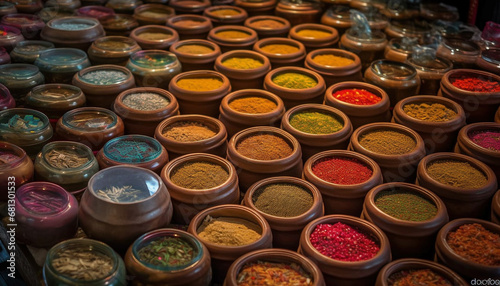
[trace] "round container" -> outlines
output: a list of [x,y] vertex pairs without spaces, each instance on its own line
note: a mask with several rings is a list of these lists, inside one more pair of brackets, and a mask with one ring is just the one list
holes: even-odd
[[[177,13],[182,14],[200,14],[207,8],[211,6],[211,2],[208,0],[185,1],[183,1],[185,0],[167,0],[168,4],[170,7],[174,8]],[[148,0],[148,2],[160,2],[164,0],[162,0]],[[214,5],[218,3],[217,1]]]
[[94,5],[90,6],[86,6],[79,8],[75,11],[77,16],[88,17],[99,19],[106,16],[113,15],[115,14],[115,11],[111,8],[101,6],[97,6]]
[[[430,96],[415,96],[403,99],[394,106],[392,121],[410,128],[417,132],[424,141],[427,155],[436,152],[451,151],[455,143],[458,132],[465,124],[465,114],[461,106],[453,101],[442,97]],[[439,121],[423,120],[409,115],[405,111],[406,106],[414,104],[427,104],[429,107],[419,107],[419,112],[424,112],[422,109],[430,110],[430,104],[439,104],[443,106],[442,108],[451,110],[456,114],[447,120],[443,120],[437,115],[434,116]],[[433,116],[425,113],[421,116]],[[443,114],[446,111],[442,110]]]
[[[248,189],[242,201],[242,205],[248,206],[264,217],[269,224],[273,235],[273,248],[283,248],[292,250],[296,250],[299,244],[302,229],[311,221],[324,215],[324,211],[323,202],[321,194],[315,186],[308,182],[298,178],[290,177],[273,177],[258,181]],[[312,197],[312,203],[310,208],[300,215],[285,217],[267,213],[255,206],[254,201],[254,197],[259,193],[261,189],[273,184],[279,184],[292,185],[306,190]],[[293,193],[289,193],[288,197],[293,197]],[[268,202],[271,204],[280,202]],[[279,198],[274,198],[279,201]]]
[[[109,246],[99,241],[85,238],[83,239],[78,238],[64,241],[56,245],[50,249],[47,255],[43,269],[43,276],[44,282],[48,285],[60,286],[64,285],[75,286],[84,284],[93,285],[102,285],[117,286],[126,284],[126,270],[122,258]],[[68,259],[68,255],[79,255],[85,254],[98,259],[106,258],[111,265],[109,272],[102,273],[102,277],[92,280],[75,279],[66,273],[60,271],[54,265],[55,262],[61,263],[60,266],[64,265],[63,259]],[[77,263],[75,259],[69,261]],[[91,258],[85,262],[90,263]],[[80,262],[83,268],[83,262]]]
[[129,37],[138,43],[141,48],[145,50],[164,50],[168,49],[171,45],[179,40],[179,36],[177,32],[173,29],[165,26],[157,25],[144,25],[132,30]]
[[146,232],[169,225],[172,215],[172,206],[169,194],[160,177],[152,171],[134,166],[113,166],[100,171],[90,179],[87,190],[82,196],[79,213],[80,226],[89,237],[94,238],[109,244],[115,248],[124,250],[131,245],[133,241]]
[[425,21],[414,19],[410,20],[392,20],[389,24],[384,30],[389,40],[393,38],[402,38],[406,37],[413,38],[417,38],[421,41],[429,37],[431,32],[431,26]]
[[[387,236],[376,226],[371,223],[359,218],[343,215],[327,215],[310,222],[301,233],[300,244],[298,252],[312,260],[320,269],[324,276],[326,285],[344,285],[349,286],[374,285],[377,273],[381,268],[391,260],[390,246]],[[351,262],[336,260],[322,254],[313,246],[310,240],[310,236],[318,224],[333,224],[339,222],[354,227],[367,234],[377,243],[380,249],[378,253],[372,258],[367,260]]]
[[457,7],[451,6],[441,3],[425,3],[420,5],[420,16],[425,19],[432,21],[436,20],[440,20],[453,22],[459,20],[459,12]]
[[496,234],[500,234],[500,226],[487,221],[470,218],[464,218],[462,219],[458,219],[451,221],[442,228],[439,232],[436,239],[436,257],[437,262],[446,266],[458,273],[465,279],[468,281],[487,281],[490,279],[500,276],[500,266],[490,266],[477,263],[456,254],[447,242],[447,238],[450,232],[454,231],[461,226],[465,224],[470,224],[477,223],[483,226],[487,230]]
[[[491,203],[491,199],[498,187],[497,180],[494,173],[488,166],[476,159],[462,154],[442,152],[443,153],[435,153],[427,156],[421,160],[418,166],[416,184],[417,184],[435,193],[442,199],[446,206],[449,216],[451,220],[458,218],[486,218],[489,214],[489,207]],[[433,162],[439,160],[465,162],[469,164],[472,168],[479,170],[486,178],[486,182],[482,185],[474,188],[464,188],[442,183],[429,175],[428,168]],[[445,179],[453,180],[453,177],[445,177]]]
[[[191,153],[210,153],[225,158],[227,149],[227,132],[222,122],[212,117],[201,115],[194,114],[190,115],[179,115],[170,117],[162,121],[156,128],[154,136],[165,148],[168,152],[171,160],[180,156]],[[211,137],[205,139],[194,141],[186,136],[186,138],[181,137],[177,140],[166,136],[165,131],[172,125],[179,125],[184,122],[191,123],[196,126],[202,126],[207,128],[215,134]],[[190,132],[182,135],[188,135],[193,132],[191,130]]]
[[[235,50],[250,50],[257,41],[257,33],[253,30],[249,28],[241,26],[231,25],[226,25],[218,27],[211,30],[207,38],[208,40],[213,42],[218,45],[223,53]],[[234,34],[225,35],[228,33],[232,33]]]
[[309,285],[320,286],[324,286],[325,284],[323,276],[317,265],[309,259],[293,251],[282,249],[264,249],[251,252],[240,257],[231,265],[225,278],[224,285],[229,286],[235,286],[239,285],[238,276],[242,269],[247,265],[254,263],[259,263],[263,261],[273,263],[296,264],[310,276],[311,284]]
[[[291,39],[283,38],[267,38],[260,40],[254,45],[253,50],[267,57],[271,64],[272,68],[276,68],[286,66],[303,66],[303,62],[306,55],[305,48],[303,44],[297,41]],[[286,46],[295,49],[290,51],[284,51],[282,46]],[[269,50],[265,48],[273,45],[281,45]]]
[[64,140],[80,142],[88,146],[94,151],[98,151],[104,146],[107,141],[124,134],[124,128],[123,121],[113,112],[107,109],[96,107],[80,107],[67,112],[58,120],[56,127],[56,133],[58,137]]
[[[326,87],[325,82],[321,76],[317,73],[304,68],[296,67],[282,67],[280,68],[274,69],[265,75],[264,84],[264,89],[279,96],[284,102],[286,108],[288,109],[298,105],[309,103],[322,103],[323,97]],[[308,88],[290,88],[281,86],[274,82],[276,76],[288,73],[304,75],[315,80],[317,84],[315,86]]]
[[134,13],[133,15],[135,19],[139,22],[140,26],[149,25],[165,25],[166,21],[172,17],[176,15],[174,9],[168,6],[160,4],[143,4],[134,9]]
[[2,17],[0,24],[6,25],[18,28],[26,39],[35,39],[39,37],[40,32],[45,25],[41,18],[35,15],[25,14],[10,14]]
[[318,23],[322,13],[323,7],[322,3],[317,1],[305,1],[297,2],[289,0],[280,0],[275,8],[275,15],[284,18],[290,22],[291,26],[294,26],[305,23]]
[[[278,128],[265,126],[258,126],[245,129],[235,134],[228,143],[227,155],[227,159],[235,166],[238,173],[240,188],[244,193],[251,185],[258,181],[269,177],[280,176],[285,176],[300,177],[302,172],[302,154],[299,142],[289,133]],[[271,135],[279,138],[285,141],[291,149],[291,154],[285,157],[278,159],[264,160],[249,158],[240,153],[237,148],[242,141],[250,137],[260,135]],[[275,149],[263,143],[262,154]]]
[[[380,166],[384,180],[384,182],[395,182],[400,181],[411,182],[414,180],[417,169],[417,165],[425,155],[424,141],[417,132],[403,125],[392,123],[379,122],[364,125],[358,128],[353,132],[349,146],[349,150],[358,152],[371,158]],[[385,154],[372,151],[364,147],[360,143],[360,138],[370,132],[375,132],[377,131],[389,131],[401,133],[411,138],[415,143],[415,147],[411,150],[405,153],[399,154]],[[385,138],[379,138],[380,142],[384,142]],[[381,143],[380,145],[389,144],[390,140],[385,143]]]
[[46,23],[53,19],[57,19],[65,17],[74,16],[74,11],[65,11],[53,6],[54,7],[46,7],[40,10],[36,15],[38,16]]
[[[184,231],[170,228],[171,229],[160,229],[149,232],[140,237],[129,247],[125,256],[125,262],[128,274],[129,273],[136,278],[132,281],[132,285],[138,285],[142,283],[150,285],[173,285],[186,284],[196,286],[208,286],[212,278],[211,274],[210,255],[207,248],[197,239],[192,235]],[[170,239],[168,238],[181,240],[186,243],[191,247],[193,252],[192,259],[183,265],[168,266],[152,264],[141,259],[141,250],[156,242],[160,243],[161,239]]]
[[45,80],[44,75],[40,71],[39,67],[29,64],[7,64],[3,65],[0,65],[0,84],[2,84],[7,88],[14,99],[19,102],[29,93],[31,89],[38,85],[44,84]]
[[179,113],[179,107],[176,99],[172,94],[165,90],[158,88],[144,87],[134,88],[124,91],[117,96],[113,104],[112,108],[116,113],[124,122],[126,134],[140,134],[149,136],[153,136],[157,125],[163,120]]
[[[214,69],[226,76],[230,81],[232,90],[236,91],[244,89],[260,89],[263,85],[265,75],[268,74],[271,69],[271,65],[269,59],[265,56],[259,53],[253,51],[239,50],[234,50],[220,55],[216,60]],[[228,60],[233,59],[231,58],[250,59],[262,63],[262,65],[253,67],[254,66],[248,66],[240,60],[241,66],[230,66],[223,64]]]
[[500,74],[500,48],[496,48],[498,49],[494,49],[482,50],[479,57],[477,58],[476,62],[476,66],[483,70],[493,73],[498,74]]
[[392,38],[388,43],[385,48],[384,54],[384,58],[388,60],[401,62],[405,62],[409,55],[411,55],[413,51],[413,46],[407,46],[403,44],[402,43],[403,38]]
[[181,15],[172,17],[168,19],[166,25],[175,30],[179,34],[180,40],[197,39],[206,39],[210,30],[213,28],[212,23],[209,18],[203,16],[197,15],[190,14],[186,15]]
[[198,39],[194,39],[192,40],[185,40],[177,42],[172,45],[169,50],[176,55],[178,59],[182,65],[182,69],[184,72],[198,70],[214,70],[214,64],[217,58],[221,53],[219,46],[211,41]]
[[[236,170],[230,162],[216,155],[203,153],[190,153],[170,161],[161,171],[161,177],[172,197],[173,213],[173,221],[182,224],[189,224],[193,217],[201,211],[211,207],[226,204],[235,204],[239,203],[240,193],[238,186],[238,179]],[[227,180],[217,186],[203,189],[191,189],[177,184],[171,179],[172,175],[176,173],[178,169],[186,165],[186,164],[201,163],[213,164],[219,166],[227,172],[228,176]],[[199,178],[199,175],[192,175]],[[193,170],[193,173],[197,171]]]
[[447,59],[452,62],[455,69],[466,68],[474,68],[477,66],[475,64],[480,54],[480,47],[474,42],[469,40],[465,40],[460,38],[444,38],[440,45],[438,47],[436,53],[437,56]]
[[2,84],[0,84],[0,110],[3,110],[16,107],[15,106],[15,101],[11,94],[10,93],[9,89]]
[[[219,114],[219,108],[222,98],[228,94],[231,90],[231,85],[229,79],[219,72],[204,70],[185,72],[176,75],[170,82],[169,87],[169,91],[176,97],[179,104],[179,109],[181,114],[198,114],[205,115],[217,118]],[[184,86],[181,82],[198,79],[200,82],[187,83]],[[216,86],[215,82],[220,85],[221,86]]]
[[[226,205],[228,204],[211,207],[201,211],[192,218],[187,231],[192,234],[206,246],[210,253],[211,258],[214,282],[221,283],[227,273],[230,266],[236,259],[249,252],[261,249],[272,248],[272,235],[270,227],[266,220],[254,210],[244,206],[238,205]],[[261,237],[257,240],[249,244],[238,246],[229,246],[217,244],[206,240],[199,237],[198,230],[208,215],[213,218],[224,217],[233,217],[247,220],[259,226]]]
[[10,54],[12,61],[16,63],[22,63],[33,64],[42,52],[49,49],[54,48],[54,46],[52,43],[45,41],[28,40],[24,41],[18,43],[15,47]]
[[73,78],[72,84],[82,90],[86,97],[87,105],[107,108],[111,107],[117,95],[126,90],[135,87],[135,82],[134,77],[131,71],[124,67],[115,65],[99,65],[97,66],[92,66],[84,69],[75,74]]
[[51,42],[57,47],[80,48],[78,49],[87,50],[91,43],[97,39],[104,36],[105,32],[102,26],[97,19],[85,17],[72,16],[70,17],[66,17],[50,20],[42,30],[40,36],[44,40]]
[[[231,137],[235,134],[244,129],[255,126],[270,126],[279,127],[281,119],[285,111],[284,103],[278,96],[266,91],[258,89],[246,89],[230,93],[224,97],[221,102],[219,119],[227,129],[228,137]],[[252,113],[234,109],[230,106],[232,102],[237,99],[251,98],[253,97],[260,99],[269,100],[271,104],[273,103],[277,106],[273,109],[268,111],[265,109],[261,110],[256,108],[261,108],[258,101],[254,107],[250,103],[247,107]]]
[[390,100],[391,107],[395,106],[397,102],[403,99],[414,95],[419,94],[420,82],[420,78],[415,68],[407,64],[383,59],[372,62],[369,68],[366,69],[364,75],[366,82],[379,86],[387,92]]
[[15,190],[12,189],[12,185],[18,187],[28,182],[33,180],[34,171],[33,162],[22,148],[10,143],[4,141],[0,141],[0,184],[1,188],[0,197],[0,201],[6,202],[15,198]]
[[[352,24],[350,17],[350,10],[353,8],[343,5],[334,5],[329,8],[323,15],[321,18],[321,22],[322,24],[334,27],[338,32],[340,36],[345,33],[347,29],[351,28]],[[359,8],[360,12],[361,12],[366,16],[369,25],[371,29],[376,30],[381,30],[387,27],[389,23],[388,22],[388,18],[378,12],[374,9],[368,8]],[[342,4],[348,4],[347,2]]]
[[500,225],[500,191],[497,191],[492,200],[491,211],[491,220],[492,222],[497,224]]
[[274,9],[277,3],[277,0],[260,0],[256,1],[248,0],[235,0],[235,5],[243,9],[247,12],[249,16],[269,15],[273,15]]
[[15,47],[17,43],[23,41],[24,37],[19,29],[11,26],[5,25],[0,25],[0,31],[2,31],[2,35],[0,35],[0,47],[4,48],[9,52]]
[[54,48],[42,52],[39,57],[35,60],[34,64],[38,67],[45,77],[46,83],[65,83],[70,84],[74,75],[78,72],[90,66],[90,62],[85,52],[81,50],[73,48]]
[[11,63],[11,58],[9,54],[4,47],[0,47],[0,65],[7,64]]
[[67,192],[64,188],[53,183],[45,182],[32,182],[23,185],[17,189],[15,197],[15,203],[16,207],[15,214],[17,226],[16,229],[16,239],[20,242],[35,247],[50,247],[61,241],[71,238],[76,234],[78,223],[78,203],[75,197]]
[[384,51],[387,44],[387,40],[385,34],[379,31],[372,31],[370,37],[358,34],[358,32],[352,29],[348,29],[342,36],[339,44],[340,48],[347,50],[354,53],[360,57],[362,65],[364,71],[367,69],[373,61],[384,58]]
[[111,15],[105,16],[99,19],[99,21],[103,27],[105,31],[107,36],[129,36],[131,31],[139,26],[139,24],[132,15],[118,14]]
[[104,6],[113,9],[115,13],[128,14],[133,14],[134,10],[134,9],[143,4],[144,3],[140,0],[108,0]]
[[[329,26],[318,24],[313,24],[308,23],[292,26],[289,32],[289,38],[296,40],[304,44],[305,47],[308,53],[313,50],[324,48],[332,48],[336,45],[339,40],[339,35],[336,29]],[[326,33],[326,35],[316,36],[307,35],[303,35],[303,30],[309,30],[319,32]]]
[[[436,235],[440,228],[448,222],[448,214],[445,206],[443,202],[437,195],[422,187],[406,183],[387,183],[375,187],[366,195],[363,207],[363,212],[361,217],[381,228],[387,236],[390,242],[392,256],[396,259],[410,257],[431,259],[435,253],[433,247]],[[407,193],[415,195],[425,199],[436,207],[436,214],[432,218],[420,221],[415,221],[400,219],[390,215],[382,210],[376,205],[376,201],[382,192],[389,192],[390,194]],[[410,213],[418,213],[418,209],[410,210]]]
[[[254,30],[257,32],[259,39],[271,37],[281,37],[283,38],[287,36],[291,26],[289,21],[283,18],[275,16],[255,16],[247,18],[244,24],[245,26]],[[254,4],[260,2],[244,2],[245,3],[250,3]]]
[[415,68],[420,79],[421,80],[419,94],[428,95],[436,95],[440,87],[440,83],[442,78],[444,74],[451,70],[453,66],[451,62],[443,58],[436,58],[433,60],[424,59],[415,57],[415,55],[410,55],[406,61]]
[[111,64],[116,65],[125,66],[128,60],[132,54],[142,49],[141,48],[136,41],[127,37],[119,36],[109,36],[105,37],[102,37],[93,42],[89,49],[87,53],[90,60],[93,65],[98,65]]
[[234,6],[224,5],[218,5],[216,6],[209,7],[204,10],[203,15],[204,16],[210,19],[214,26],[216,27],[224,25],[242,25],[248,17],[247,12],[242,8]]
[[15,5],[18,12],[21,13],[33,14],[42,9],[43,5],[42,1],[38,0],[18,0],[20,1],[16,1]]
[[[361,213],[364,199],[369,190],[378,185],[382,184],[383,179],[380,168],[377,163],[368,157],[356,152],[341,150],[328,150],[314,155],[308,160],[305,163],[302,177],[316,186],[321,193],[325,207],[325,214],[341,214],[350,215],[358,217]],[[372,172],[371,176],[364,181],[359,183],[349,184],[345,183],[341,184],[327,181],[319,177],[312,169],[319,163],[330,158],[335,158],[355,160],[359,163],[364,165],[369,168]],[[347,169],[344,167],[346,173],[350,172],[354,172],[358,170]]]
[[[308,53],[305,62],[305,67],[320,74],[323,78],[327,87],[340,82],[351,81],[362,81],[363,79],[361,72],[361,59],[355,54],[348,51],[337,49],[319,49]],[[332,55],[336,57],[340,57],[352,60],[352,63],[345,65],[332,65],[329,63],[317,62],[318,56],[323,57],[327,56]]]
[[132,54],[126,65],[127,68],[131,71],[135,78],[136,85],[140,87],[156,87],[164,89],[167,89],[170,81],[173,77],[181,72],[182,68],[175,54],[161,50],[147,50],[143,51],[139,51]]
[[13,3],[6,1],[1,1],[0,4],[0,15],[2,16],[10,14],[14,14],[18,12],[17,11],[16,7]]

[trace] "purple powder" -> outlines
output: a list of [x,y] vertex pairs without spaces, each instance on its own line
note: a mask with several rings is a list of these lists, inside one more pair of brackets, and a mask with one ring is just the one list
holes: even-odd
[[486,130],[484,131],[480,131],[469,134],[469,138],[476,144],[484,148],[489,149],[495,151],[500,151],[500,131]]

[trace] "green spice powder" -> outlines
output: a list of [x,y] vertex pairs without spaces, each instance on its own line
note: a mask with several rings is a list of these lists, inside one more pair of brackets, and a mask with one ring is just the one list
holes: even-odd
[[216,187],[228,180],[230,174],[223,167],[217,164],[206,162],[188,162],[173,170],[170,178],[173,183],[184,188],[191,189],[208,189]]
[[483,172],[472,166],[468,162],[456,160],[436,160],[427,166],[427,172],[431,178],[441,183],[454,187],[465,189],[476,189],[481,187],[487,183],[487,178]]
[[375,205],[385,213],[395,218],[407,221],[423,221],[431,219],[437,215],[437,207],[427,199],[414,192],[395,189],[393,190],[385,190],[378,193],[375,198]]
[[283,73],[276,76],[271,80],[278,85],[286,88],[295,89],[304,89],[311,88],[317,85],[319,83],[315,79],[309,76],[299,73],[295,73],[292,72],[288,73]]
[[442,104],[438,103],[421,103],[419,104],[410,104],[404,105],[403,109],[405,113],[411,117],[424,121],[437,122],[449,121],[458,114],[451,109]]
[[388,155],[399,155],[408,153],[412,151],[416,147],[416,143],[414,139],[404,133],[390,130],[378,130],[363,134],[358,139],[361,146],[373,152]]
[[326,113],[314,111],[306,111],[302,112],[294,113],[289,120],[291,126],[298,130],[306,133],[315,134],[330,134],[338,131],[343,128],[343,123],[333,115]]
[[293,217],[301,215],[310,209],[313,203],[313,196],[309,191],[299,186],[291,184],[271,184],[262,187],[256,190],[252,198],[253,203],[258,210],[271,215],[282,217]]

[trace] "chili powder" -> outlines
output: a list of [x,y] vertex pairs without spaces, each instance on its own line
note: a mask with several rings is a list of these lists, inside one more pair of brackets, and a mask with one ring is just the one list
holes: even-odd
[[472,132],[472,133],[468,135],[471,141],[473,141],[473,142],[481,147],[495,151],[500,151],[500,131],[498,130],[481,130],[483,131]]
[[334,93],[333,92],[333,97],[341,101],[352,104],[359,105],[372,105],[381,102],[382,98],[366,90],[362,89],[343,89],[345,90],[340,90]]
[[440,275],[429,269],[416,269],[414,270],[403,270],[390,275],[387,282],[389,286],[410,286],[421,285],[444,286],[452,286],[453,284],[445,278]]
[[375,206],[385,213],[397,219],[408,221],[423,221],[431,219],[437,215],[437,207],[432,202],[415,192],[413,192],[408,190],[393,189],[389,190],[385,190],[378,193],[375,198]]
[[479,92],[500,92],[500,86],[499,82],[481,78],[475,77],[463,76],[455,79],[452,83],[452,85],[460,89],[468,91]]
[[305,111],[297,112],[291,115],[289,119],[290,125],[296,129],[303,132],[311,134],[329,134],[337,132],[343,128],[343,123],[332,114],[324,112],[312,111]]
[[242,155],[249,158],[259,160],[274,160],[281,159],[287,157],[291,155],[293,151],[292,147],[282,138],[279,136],[268,134],[260,134],[247,137],[238,142],[236,146],[236,150]]
[[348,185],[359,184],[365,182],[372,176],[373,172],[371,168],[356,158],[340,157],[325,157],[314,162],[312,169],[313,174],[317,176],[321,179],[331,183],[343,185]]

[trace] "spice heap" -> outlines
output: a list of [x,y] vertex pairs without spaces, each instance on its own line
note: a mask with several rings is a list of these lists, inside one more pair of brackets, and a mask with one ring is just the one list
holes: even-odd
[[483,130],[481,131],[473,132],[468,135],[470,139],[471,140],[476,144],[484,148],[495,151],[500,151],[500,131],[498,130]]
[[206,162],[189,162],[183,164],[172,171],[170,178],[173,183],[181,187],[189,189],[208,189],[216,187],[227,181],[229,177],[228,171],[221,166],[217,164]]
[[129,43],[120,41],[106,40],[107,41],[103,41],[95,43],[94,42],[95,45],[102,49],[111,50],[116,50],[129,49],[132,45]]
[[230,246],[240,246],[250,244],[261,238],[261,228],[256,224],[244,219],[232,217],[224,217],[212,218],[211,216],[207,216],[197,231],[200,238],[216,244]]
[[373,258],[378,253],[380,249],[376,242],[368,235],[348,225],[338,222],[334,224],[318,224],[310,236],[310,240],[313,246],[322,254],[335,260],[355,262],[353,261],[363,261]]
[[44,155],[46,161],[53,167],[59,169],[76,168],[81,166],[89,162],[89,158],[83,154],[75,150],[69,149],[63,149],[55,150],[57,149],[52,149]]
[[371,168],[356,158],[340,157],[326,157],[314,162],[312,169],[313,173],[321,179],[331,183],[343,185],[348,185],[359,184],[365,182],[372,176],[373,172]]
[[122,103],[126,106],[133,109],[145,111],[150,111],[164,108],[166,106],[170,103],[169,99],[156,93],[133,93],[126,96],[122,99]]
[[15,162],[20,159],[20,157],[10,153],[0,151],[0,165],[5,164],[10,164]]
[[481,78],[475,77],[466,76],[462,76],[457,78],[453,80],[452,85],[460,89],[468,91],[479,92],[500,92],[500,86],[499,82]]
[[160,40],[165,40],[172,37],[172,34],[165,33],[159,32],[144,32],[139,34],[138,33],[137,37],[143,40],[155,41]]
[[457,116],[457,113],[453,110],[440,103],[420,103],[418,104],[407,104],[403,106],[403,111],[409,116],[420,120],[434,122],[439,122],[448,121]]
[[313,285],[311,277],[301,266],[295,263],[288,264],[263,261],[259,261],[250,263],[243,266],[236,279],[239,286],[262,285],[299,285],[304,286]]
[[125,203],[139,201],[147,198],[151,196],[149,190],[142,190],[134,189],[131,185],[119,187],[115,186],[102,190],[95,191],[95,195],[103,199],[110,200],[108,201],[119,203]]
[[36,117],[32,115],[26,115],[23,117],[17,114],[15,115],[9,119],[7,123],[1,123],[0,125],[3,127],[11,129],[14,131],[25,131],[43,127],[43,123],[40,118]]
[[194,27],[199,26],[205,22],[207,21],[186,20],[175,21],[175,25],[181,26]]
[[291,126],[300,131],[311,134],[331,134],[336,132],[342,129],[344,125],[338,118],[330,113],[314,111],[300,111],[302,112],[297,112],[292,115],[289,120]]
[[437,207],[432,202],[415,192],[407,190],[395,189],[390,190],[385,190],[378,193],[375,198],[375,205],[383,212],[397,219],[408,221],[423,221],[431,219],[437,215]]
[[281,22],[273,20],[269,20],[261,20],[252,22],[251,25],[256,27],[259,28],[266,28],[271,29],[280,28],[284,27],[284,24]]
[[166,127],[163,131],[163,136],[169,139],[180,142],[192,142],[204,140],[211,138],[217,134],[211,128],[204,124],[199,122],[191,121],[178,121]]
[[273,54],[290,54],[294,53],[299,52],[299,48],[296,47],[291,45],[283,44],[270,44],[262,47],[260,49],[264,51]]
[[318,83],[315,79],[311,77],[301,73],[287,72],[289,73],[282,73],[275,76],[272,80],[275,84],[286,88],[295,89],[304,89],[311,88],[317,85]]
[[390,275],[388,279],[388,286],[412,286],[421,285],[444,286],[452,286],[453,284],[449,281],[440,275],[433,271],[429,269],[420,269],[416,270],[403,270]]
[[274,216],[285,217],[293,217],[301,215],[310,209],[313,204],[313,196],[309,191],[297,185],[291,184],[275,183],[277,184],[270,184],[262,187],[255,191],[252,197],[252,201],[257,209],[263,212]]
[[24,195],[20,198],[24,207],[30,211],[42,214],[50,214],[55,213],[65,208],[67,203],[67,199],[59,192],[51,190],[46,190],[40,189],[38,190],[30,191],[23,194]]
[[230,108],[236,111],[244,113],[256,114],[265,113],[271,112],[277,108],[277,104],[275,102],[263,97],[241,97],[233,100],[228,104]]
[[443,184],[463,189],[476,189],[484,186],[487,182],[487,177],[482,171],[472,166],[469,162],[454,160],[437,160],[428,165],[427,170],[428,175],[435,180]]
[[223,84],[223,82],[218,78],[213,77],[209,78],[184,78],[177,81],[176,83],[180,88],[193,91],[209,91],[214,90],[220,88]]
[[217,36],[221,38],[232,39],[237,39],[246,38],[250,36],[251,35],[245,32],[233,30],[224,30],[226,31],[221,31],[216,33],[216,37]]
[[199,45],[192,44],[188,45],[184,45],[177,47],[177,49],[176,50],[183,53],[192,54],[208,54],[214,52],[214,50],[213,49],[209,47],[204,45]]
[[218,9],[210,11],[210,14],[212,14],[220,17],[233,16],[241,14],[238,10],[232,9]]
[[460,226],[457,230],[448,233],[446,240],[451,249],[458,255],[468,260],[481,264],[491,266],[500,266],[500,235],[489,231],[480,224],[476,223],[466,224]]
[[297,35],[304,37],[311,38],[323,38],[328,37],[332,35],[332,33],[325,31],[321,30],[307,29],[303,29],[299,31],[297,31]]
[[83,129],[93,129],[102,130],[106,129],[109,125],[113,123],[113,119],[110,115],[97,112],[90,111],[88,112],[81,112],[73,114],[71,118],[68,119],[68,124],[76,128]]
[[318,64],[328,66],[341,67],[349,65],[354,63],[354,60],[353,60],[349,58],[338,56],[331,54],[320,54],[312,58],[313,62],[317,63]]
[[346,89],[344,90],[340,90],[334,93],[333,97],[341,101],[352,104],[359,105],[372,105],[381,102],[382,98],[370,92],[363,89]]
[[109,85],[121,83],[127,79],[127,74],[124,72],[116,70],[94,70],[96,71],[87,72],[81,76],[82,80],[89,84],[100,85]]
[[249,136],[238,142],[236,146],[236,150],[242,155],[249,158],[259,160],[274,160],[281,159],[287,157],[292,154],[293,151],[291,147],[284,139],[279,136],[268,134],[261,134],[259,135]]
[[377,131],[368,132],[360,136],[358,140],[361,146],[373,152],[374,152],[386,155],[400,155],[408,153],[415,149],[416,143],[414,139],[407,135],[401,132],[389,130],[375,130]]
[[224,66],[235,69],[244,69],[242,70],[251,69],[255,69],[260,67],[263,66],[263,62],[253,58],[244,58],[234,57],[224,60],[222,63]]
[[151,265],[173,267],[183,266],[189,264],[193,259],[196,253],[192,245],[183,239],[178,237],[174,237],[164,236],[149,243],[138,251],[138,256],[140,261]]
[[113,261],[109,257],[94,251],[90,251],[87,249],[64,249],[57,253],[57,258],[52,260],[52,265],[57,272],[65,276],[73,279],[86,281],[100,279],[104,278],[109,275],[113,267]]

